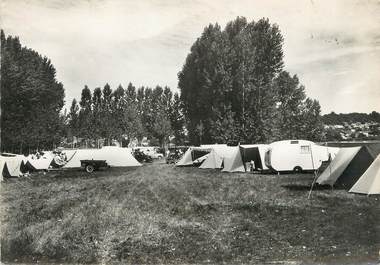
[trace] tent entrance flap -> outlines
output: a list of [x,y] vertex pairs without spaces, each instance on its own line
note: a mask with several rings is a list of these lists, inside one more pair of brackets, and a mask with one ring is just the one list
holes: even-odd
[[248,148],[240,147],[240,152],[242,157],[243,165],[245,166],[246,163],[252,161],[254,162],[254,165],[255,169],[263,169],[263,167],[261,159],[260,152],[258,147],[250,147]]
[[374,160],[373,156],[372,156],[367,147],[363,146],[355,156],[335,183],[335,186],[347,189],[350,189],[359,179],[363,174],[369,167]]
[[208,154],[209,152],[210,154],[210,151],[200,150],[192,150],[192,159],[193,161],[199,158]]

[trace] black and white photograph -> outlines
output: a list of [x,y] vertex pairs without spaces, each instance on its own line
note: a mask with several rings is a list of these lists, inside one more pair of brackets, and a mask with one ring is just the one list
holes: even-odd
[[380,265],[380,0],[10,0],[0,0],[0,264],[162,264],[166,265],[217,264],[326,265]]

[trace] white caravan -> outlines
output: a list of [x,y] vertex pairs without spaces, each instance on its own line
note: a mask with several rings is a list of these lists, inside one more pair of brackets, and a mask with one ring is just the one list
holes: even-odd
[[311,141],[301,140],[286,140],[284,141],[280,141],[270,144],[268,150],[265,155],[265,163],[267,167],[276,171],[293,171],[297,172],[313,170],[317,170],[321,166],[323,161],[332,160],[338,152],[339,148],[330,147],[317,145]]

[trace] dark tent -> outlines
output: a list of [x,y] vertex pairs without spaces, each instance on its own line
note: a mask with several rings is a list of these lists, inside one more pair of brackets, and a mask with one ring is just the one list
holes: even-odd
[[9,171],[7,164],[5,162],[3,169],[2,174],[4,178],[10,178],[12,177]]
[[258,147],[244,147],[240,146],[240,152],[242,157],[243,165],[245,166],[247,162],[254,161],[255,169],[263,169],[263,166],[261,160],[260,152]]
[[368,168],[374,160],[375,157],[372,154],[370,150],[367,146],[360,147],[360,149],[336,181],[334,186],[338,188],[350,189],[358,180]]
[[22,173],[31,172],[37,171],[35,167],[34,167],[28,160],[25,164],[23,160],[20,167],[20,170]]
[[372,156],[372,157],[376,158],[380,153],[380,143],[373,143],[371,144],[367,144],[366,146],[371,154]]

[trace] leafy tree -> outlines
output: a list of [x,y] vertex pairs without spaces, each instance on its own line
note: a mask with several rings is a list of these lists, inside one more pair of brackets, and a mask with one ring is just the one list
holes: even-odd
[[317,140],[322,136],[322,127],[319,102],[305,97],[304,87],[300,84],[297,76],[291,77],[289,73],[283,70],[283,38],[277,25],[270,23],[268,19],[249,22],[243,17],[238,17],[222,30],[218,24],[207,26],[200,37],[193,44],[182,69],[178,76],[178,86],[181,91],[181,98],[190,140],[192,144],[221,142],[234,143],[252,143],[269,142],[276,139],[302,138]]
[[174,139],[175,144],[178,145],[184,144],[185,136],[185,122],[182,109],[182,103],[180,99],[179,93],[175,93],[174,96],[173,101],[170,108],[169,114],[171,126],[175,138]]
[[104,87],[102,91],[103,96],[102,99],[102,116],[101,114],[102,122],[101,120],[102,126],[102,135],[105,139],[106,137],[107,144],[110,144],[113,137],[118,135],[117,134],[115,128],[115,117],[114,117],[112,112],[113,108],[113,94],[109,84],[107,83]]
[[215,132],[221,129],[211,127],[225,124],[218,117],[228,112],[229,119],[233,118],[233,123],[229,121],[230,126],[234,124],[243,128],[230,137],[245,142],[268,141],[273,124],[274,100],[275,91],[271,85],[273,79],[281,70],[283,66],[282,37],[277,25],[271,25],[267,19],[262,19],[256,22],[247,23],[245,19],[239,17],[234,21],[229,23],[223,31],[218,24],[208,26],[193,45],[182,70],[178,75],[179,81],[178,85],[180,89],[191,142],[197,144],[199,132],[196,128],[201,120],[205,130],[203,136],[204,142],[215,142],[219,136]]
[[93,137],[97,139],[102,137],[102,127],[103,129],[102,118],[103,113],[102,110],[103,102],[102,95],[102,91],[100,87],[98,87],[94,89],[92,97],[92,119]]
[[77,102],[75,98],[74,98],[71,105],[69,114],[68,115],[70,133],[74,136],[78,135],[80,123],[79,125],[79,107]]
[[172,133],[172,130],[170,120],[168,117],[167,113],[162,110],[160,110],[155,116],[155,120],[153,125],[153,129],[154,131],[153,136],[157,138],[159,141],[160,146],[164,147],[168,142],[169,141],[169,137]]
[[79,104],[81,108],[79,112],[79,121],[80,127],[79,132],[79,136],[88,139],[93,137],[93,133],[92,112],[92,101],[91,92],[87,85],[86,84],[81,93],[81,99]]
[[304,90],[304,86],[300,85],[298,77],[295,74],[292,78],[289,73],[283,70],[279,75],[274,81],[273,85],[276,91],[277,114],[276,119],[277,119],[276,130],[277,134],[276,137],[278,140],[283,139],[296,139],[301,137],[302,132],[301,128],[303,124],[302,106],[304,101],[306,97]]
[[1,78],[0,82],[1,90],[1,108],[2,112],[1,119],[1,139],[2,149],[13,152],[22,152],[25,150],[39,148],[52,148],[54,143],[59,143],[64,132],[63,119],[60,113],[64,103],[64,90],[63,85],[56,80],[56,70],[49,59],[40,55],[35,51],[26,47],[22,47],[18,37],[9,36],[6,38],[4,33],[1,29],[0,37],[1,41]]
[[307,139],[313,141],[321,141],[323,138],[323,123],[321,117],[321,110],[320,106],[319,101],[308,98],[304,101],[302,112],[303,127],[299,138]]

